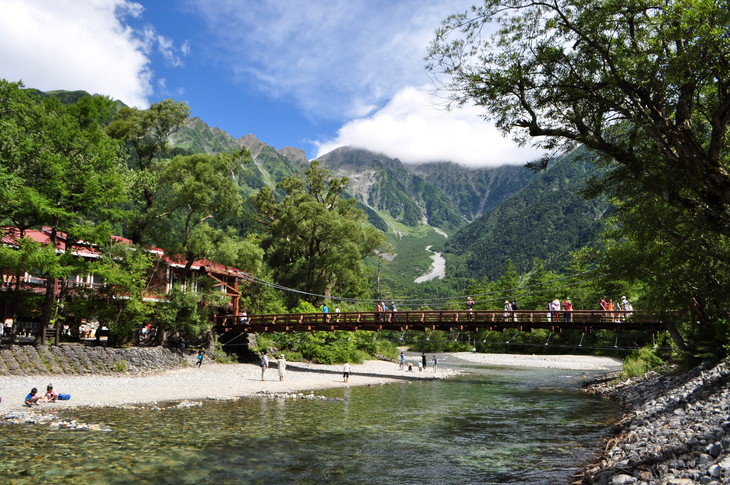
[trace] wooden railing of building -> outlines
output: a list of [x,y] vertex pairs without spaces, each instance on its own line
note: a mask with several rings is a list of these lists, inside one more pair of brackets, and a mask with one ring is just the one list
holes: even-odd
[[215,316],[215,330],[220,333],[248,333],[281,332],[380,330],[401,331],[415,330],[470,331],[516,329],[522,331],[537,329],[548,329],[555,332],[566,330],[579,330],[587,333],[599,329],[656,331],[665,328],[664,322],[677,317],[675,313],[661,313],[644,311],[624,312],[594,311],[548,312],[544,310],[523,310],[511,312],[497,311],[473,311],[433,310],[427,311],[369,312],[258,314],[245,316],[235,315]]

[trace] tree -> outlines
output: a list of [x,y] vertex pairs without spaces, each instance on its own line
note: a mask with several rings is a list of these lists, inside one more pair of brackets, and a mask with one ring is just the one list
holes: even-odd
[[211,258],[216,249],[216,240],[223,238],[222,229],[214,228],[211,223],[237,213],[241,207],[242,201],[235,179],[246,161],[250,161],[250,153],[245,148],[241,153],[232,154],[209,155],[205,154],[179,155],[161,165],[154,201],[148,212],[151,222],[149,226],[156,236],[151,240],[173,253],[183,256],[186,260],[186,273],[196,259]]
[[130,237],[135,244],[144,243],[150,225],[155,221],[155,215],[151,212],[158,190],[158,182],[169,148],[168,139],[170,135],[176,132],[189,116],[189,107],[184,103],[168,99],[152,105],[148,110],[125,107],[119,110],[107,128],[108,135],[125,142],[129,156],[128,165],[134,171],[130,174],[132,198],[134,209],[129,225]]
[[[607,169],[586,191],[586,195],[607,194],[616,207],[615,224],[601,267],[613,277],[635,285],[645,281],[645,301],[656,303],[658,309],[691,308],[692,315],[709,325],[726,322],[705,336],[727,343],[726,311],[730,303],[725,283],[730,267],[730,153],[727,135],[730,113],[730,10],[723,3],[700,0],[620,0],[612,3],[599,0],[560,0],[545,2],[525,0],[489,0],[467,13],[452,16],[442,24],[431,47],[428,68],[440,74],[454,104],[474,103],[485,108],[485,117],[495,120],[499,128],[524,143],[530,138],[535,145],[554,151],[582,144],[593,150]],[[486,39],[480,35],[494,24],[494,33]]]
[[45,265],[46,289],[42,320],[44,327],[50,322],[58,279],[73,271],[80,261],[69,256],[77,241],[103,242],[109,239],[111,223],[120,217],[118,207],[125,199],[124,168],[120,164],[120,144],[108,137],[98,121],[108,112],[108,100],[90,101],[84,100],[74,107],[67,107],[51,96],[44,98],[23,89],[21,84],[0,80],[0,195],[4,202],[0,210],[0,219],[11,222],[23,232],[33,226],[50,226],[49,246],[57,256],[57,262]]
[[[548,2],[525,0],[488,0],[468,13],[451,16],[439,29],[428,56],[430,71],[445,74],[444,85],[455,104],[474,103],[485,108],[485,117],[495,120],[499,128],[524,142],[531,136],[536,145],[549,149],[584,144],[617,164],[605,180],[606,185],[628,179],[644,192],[654,194],[671,205],[692,214],[698,224],[714,233],[730,236],[730,155],[727,136],[730,110],[730,11],[724,3],[701,0],[621,0],[613,3],[596,0],[559,0]],[[496,23],[496,33],[483,39],[483,30]]]
[[386,241],[382,233],[366,226],[362,211],[356,208],[356,200],[340,198],[348,182],[347,178],[335,178],[328,170],[321,168],[318,162],[312,162],[304,177],[294,176],[285,179],[276,186],[286,194],[281,201],[277,201],[274,192],[266,186],[252,199],[269,231],[263,242],[267,260],[274,272],[277,282],[306,292],[305,297],[310,302],[322,301],[320,295],[327,295],[334,291],[342,295],[355,295],[365,291],[363,258],[381,246]]
[[66,311],[73,315],[93,315],[108,325],[111,334],[110,341],[117,345],[127,344],[131,341],[135,331],[141,325],[147,323],[154,313],[156,305],[145,299],[149,282],[150,270],[153,265],[155,258],[152,254],[138,246],[131,246],[125,243],[114,243],[110,240],[100,248],[103,256],[91,263],[89,270],[104,281],[104,285],[97,288],[77,290],[79,297],[84,292],[83,298],[76,298],[66,306]]

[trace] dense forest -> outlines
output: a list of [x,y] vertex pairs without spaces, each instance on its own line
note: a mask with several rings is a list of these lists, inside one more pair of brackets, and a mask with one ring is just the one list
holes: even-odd
[[[199,259],[239,268],[252,276],[240,291],[242,305],[250,312],[316,311],[323,303],[337,301],[343,310],[370,309],[376,299],[396,300],[401,308],[463,307],[465,295],[474,295],[477,308],[499,309],[504,300],[518,300],[522,308],[541,308],[549,298],[571,298],[578,308],[595,308],[602,296],[628,296],[636,308],[682,312],[676,321],[667,317],[661,357],[702,358],[726,356],[730,347],[728,316],[730,286],[730,158],[726,143],[730,118],[730,77],[726,36],[718,35],[730,14],[717,6],[704,16],[676,1],[639,10],[587,0],[584,9],[563,10],[564,4],[486,1],[469,16],[455,14],[440,26],[426,62],[454,104],[474,103],[506,133],[539,145],[553,155],[524,167],[473,170],[441,162],[414,166],[357,148],[345,146],[310,163],[295,147],[277,150],[249,135],[237,140],[193,117],[184,103],[167,99],[141,111],[106,98],[78,92],[41,93],[12,82],[0,81],[0,224],[20,231],[49,228],[49,246],[29,240],[0,248],[0,266],[17,274],[35,274],[45,278],[46,293],[1,292],[2,302],[18,315],[33,315],[46,325],[92,314],[108,323],[116,344],[127,344],[141,324],[153,321],[159,328],[158,343],[180,336],[193,340],[210,339],[211,315],[227,305],[211,281],[200,281],[195,292],[176,285],[163,306],[144,299],[153,247],[175,256],[186,273]],[[328,362],[357,354],[393,351],[368,344],[370,335],[277,337],[304,357]],[[503,350],[503,339],[486,334],[459,338],[410,336],[419,349],[460,347]],[[53,288],[79,273],[95,273],[105,282],[102,291],[55,298]],[[415,284],[412,278],[429,266],[426,245],[444,253],[450,267],[446,278]],[[92,245],[100,256],[92,261],[72,257],[76,244]],[[526,346],[552,336],[518,335],[514,341]],[[340,351],[316,356],[321,343],[334,342]],[[530,11],[530,15],[503,18],[503,8]],[[486,24],[501,25],[489,39],[478,35]],[[111,236],[127,237],[131,244],[121,244]]]

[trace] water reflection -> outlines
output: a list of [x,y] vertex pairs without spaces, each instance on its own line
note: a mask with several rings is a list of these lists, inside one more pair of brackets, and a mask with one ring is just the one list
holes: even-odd
[[597,399],[577,391],[582,374],[565,371],[492,369],[472,367],[472,375],[450,380],[335,389],[320,393],[343,400],[319,401],[272,399],[246,399],[229,402],[206,402],[204,406],[181,409],[76,409],[64,417],[110,426],[111,432],[54,431],[43,427],[3,426],[0,441],[3,452],[0,475],[4,483],[23,484],[50,480],[55,483],[245,483],[396,483],[400,484],[457,483],[481,484],[502,483],[569,483],[569,475],[596,450],[598,438],[618,415],[618,408],[609,401]]

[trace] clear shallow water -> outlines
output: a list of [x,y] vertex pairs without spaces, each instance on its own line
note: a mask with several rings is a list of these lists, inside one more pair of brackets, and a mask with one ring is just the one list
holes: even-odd
[[619,414],[617,405],[579,392],[582,373],[571,371],[493,369],[469,367],[472,375],[448,380],[329,390],[316,393],[343,400],[317,401],[253,398],[229,402],[206,402],[203,406],[183,409],[78,409],[64,413],[63,417],[108,425],[112,432],[54,431],[42,426],[18,425],[0,427],[0,482],[13,484],[52,483],[124,484],[128,483],[305,484],[337,483],[360,484],[417,484],[570,483],[570,477],[598,448],[598,441]]

